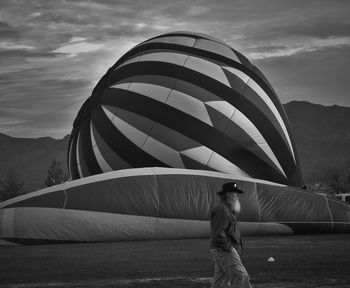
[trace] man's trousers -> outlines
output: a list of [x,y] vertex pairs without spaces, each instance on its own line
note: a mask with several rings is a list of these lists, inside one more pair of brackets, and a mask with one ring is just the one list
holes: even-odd
[[250,288],[252,287],[250,283],[249,276],[246,270],[241,261],[240,257],[235,248],[232,247],[230,252],[223,251],[220,249],[211,249],[211,253],[215,264],[215,269],[214,276],[212,282],[211,288],[233,287],[238,288]]

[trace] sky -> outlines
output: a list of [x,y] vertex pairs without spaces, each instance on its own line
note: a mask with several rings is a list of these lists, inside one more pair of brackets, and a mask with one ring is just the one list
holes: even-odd
[[262,70],[272,84],[283,103],[295,100],[330,105],[350,106],[350,1],[260,0],[193,0],[189,1],[143,0],[114,1],[110,0],[91,1],[87,0],[33,0],[29,1],[0,0],[0,132],[17,137],[35,137],[48,136],[62,138],[70,132],[74,118],[83,102],[91,93],[94,86],[107,70],[130,48],[151,37],[172,31],[184,30],[209,34],[224,41],[245,55]]

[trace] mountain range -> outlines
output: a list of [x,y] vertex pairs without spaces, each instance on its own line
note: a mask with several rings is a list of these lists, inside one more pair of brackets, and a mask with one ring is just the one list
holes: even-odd
[[[287,114],[292,128],[300,159],[302,172],[304,176],[305,183],[312,183],[325,181],[333,171],[339,171],[350,170],[350,107],[336,106],[324,106],[303,101],[293,101],[283,105]],[[27,193],[45,187],[44,181],[47,175],[47,171],[53,159],[59,160],[64,171],[67,171],[66,158],[69,135],[61,139],[54,139],[50,137],[30,138],[19,138],[13,137],[0,133],[0,179],[4,178],[7,170],[11,167],[15,168],[21,178],[24,182],[24,188]]]

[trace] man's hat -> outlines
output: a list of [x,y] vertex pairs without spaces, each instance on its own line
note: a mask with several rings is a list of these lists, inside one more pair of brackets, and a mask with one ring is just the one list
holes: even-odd
[[222,194],[229,192],[236,193],[243,193],[243,191],[237,188],[237,184],[234,182],[229,182],[222,185],[222,190],[216,193],[219,194],[219,195]]

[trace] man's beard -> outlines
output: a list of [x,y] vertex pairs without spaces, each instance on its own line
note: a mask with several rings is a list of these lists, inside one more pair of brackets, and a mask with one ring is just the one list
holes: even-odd
[[232,204],[232,209],[235,213],[239,214],[241,210],[241,205],[239,200],[237,198]]

